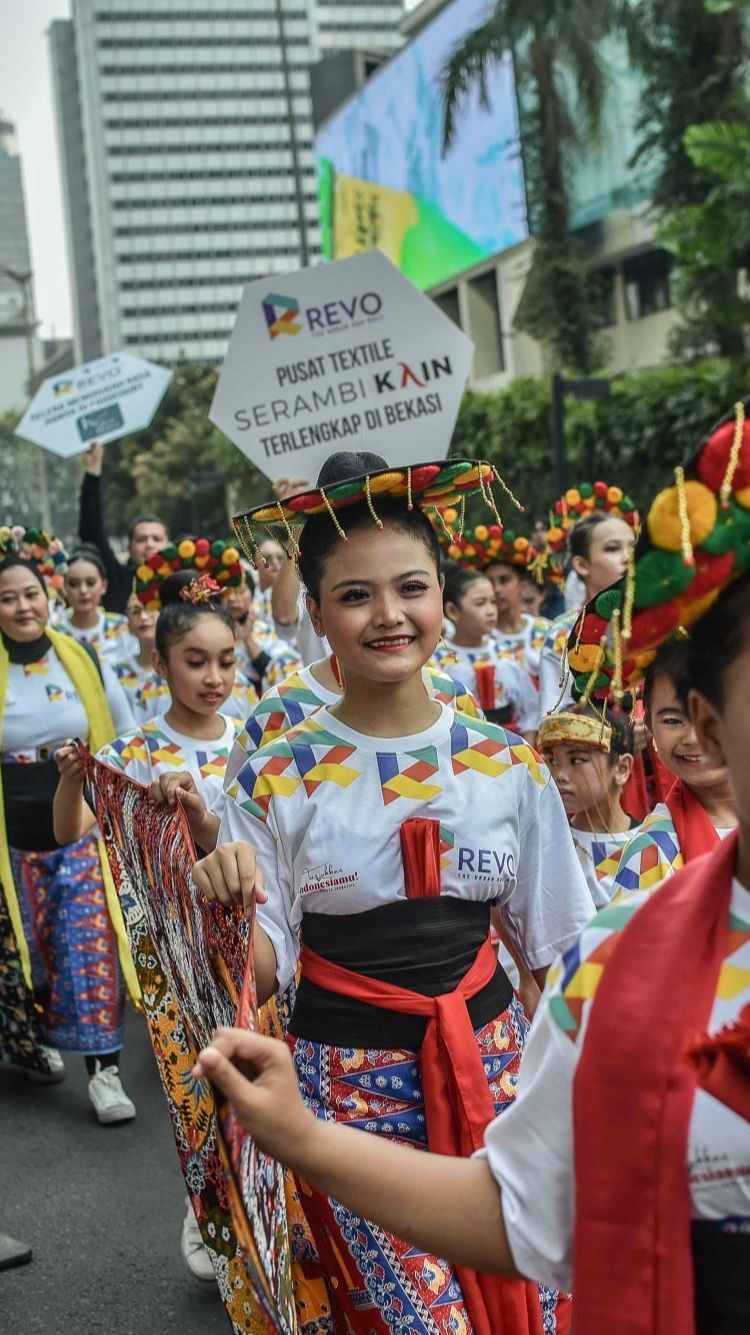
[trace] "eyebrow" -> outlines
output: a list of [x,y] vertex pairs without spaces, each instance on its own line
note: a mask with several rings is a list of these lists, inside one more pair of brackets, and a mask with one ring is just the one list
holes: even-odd
[[664,714],[679,713],[683,714],[685,711],[682,705],[678,703],[676,703],[660,708],[657,712],[657,717]]
[[[364,579],[350,579],[341,581],[334,586],[332,591],[351,586],[360,586],[374,587],[375,581]],[[401,573],[393,578],[392,582],[396,582],[405,579],[418,575],[429,577],[430,572],[422,569],[417,569]]]

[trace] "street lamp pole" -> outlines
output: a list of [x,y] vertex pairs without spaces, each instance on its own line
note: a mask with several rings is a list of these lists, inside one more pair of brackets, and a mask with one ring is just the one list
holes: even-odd
[[[0,264],[0,274],[15,282],[21,291],[23,304],[22,310],[27,366],[27,383],[26,388],[29,398],[33,395],[36,372],[33,345],[33,337],[35,325],[33,314],[32,283],[33,272],[21,272]],[[48,531],[51,527],[51,515],[48,485],[46,452],[38,446],[38,472],[42,525]]]

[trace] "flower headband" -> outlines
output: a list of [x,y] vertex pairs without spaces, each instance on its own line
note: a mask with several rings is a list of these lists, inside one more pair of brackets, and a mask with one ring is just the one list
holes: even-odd
[[63,589],[64,578],[68,565],[68,558],[61,541],[45,530],[18,525],[0,528],[0,557],[15,556],[34,565],[43,578],[48,591],[58,593]]
[[202,575],[212,577],[221,593],[240,586],[244,578],[239,551],[233,546],[222,540],[211,541],[205,538],[195,540],[185,539],[178,544],[171,544],[148,557],[135,571],[134,590],[140,602],[150,610],[157,611],[161,609],[161,585],[173,574],[183,570],[195,570],[197,579],[190,584],[197,583]]

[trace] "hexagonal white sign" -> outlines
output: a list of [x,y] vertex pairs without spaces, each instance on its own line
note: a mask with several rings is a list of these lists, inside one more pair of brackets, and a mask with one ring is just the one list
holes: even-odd
[[170,370],[127,353],[116,353],[90,362],[44,381],[32,400],[16,429],[16,434],[62,457],[69,457],[86,449],[93,440],[105,443],[145,428],[150,422],[171,378]]
[[324,460],[334,451],[363,449],[382,455],[389,464],[406,464],[447,455],[473,352],[473,343],[381,253],[377,251],[253,282],[244,289],[231,339],[208,416],[268,478],[293,477],[314,481]]

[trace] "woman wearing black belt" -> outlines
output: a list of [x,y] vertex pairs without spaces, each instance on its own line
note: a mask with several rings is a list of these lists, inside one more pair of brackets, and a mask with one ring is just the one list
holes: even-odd
[[[119,1083],[118,1062],[122,1041],[122,985],[116,941],[108,909],[122,928],[114,890],[94,836],[63,848],[56,844],[52,828],[52,802],[58,779],[53,752],[67,735],[88,739],[92,746],[104,744],[133,720],[117,679],[90,651],[48,627],[49,607],[44,579],[34,563],[18,553],[24,549],[6,530],[0,569],[0,725],[2,729],[0,808],[0,1060],[11,1061],[41,1079],[62,1078],[65,1072],[58,1048],[85,1054],[90,1077],[89,1094],[100,1122],[131,1119],[136,1111]],[[122,966],[137,990],[123,929],[120,937]]]
[[[343,676],[344,694],[248,760],[229,795],[217,850],[196,866],[195,882],[207,895],[225,899],[253,895],[256,852],[266,889],[254,935],[259,999],[289,985],[300,962],[301,974],[290,1039],[303,1098],[318,1115],[414,1145],[466,1156],[478,1147],[487,1121],[511,1103],[527,1020],[488,941],[490,907],[499,906],[503,923],[527,966],[541,979],[557,948],[574,937],[592,911],[558,794],[540,760],[518,736],[455,712],[429,697],[421,673],[441,634],[442,607],[437,537],[420,507],[436,496],[447,506],[471,489],[486,489],[491,470],[464,460],[391,471],[374,455],[335,455],[326,464],[315,492],[250,514],[251,522],[310,515],[300,536],[299,566],[316,632],[328,636]],[[303,1204],[340,1317],[355,1331],[468,1331],[517,1335],[555,1328],[555,1295],[519,1284],[500,1285],[416,1251],[322,1195],[304,1193]],[[554,859],[543,861],[542,848],[554,844]]]

